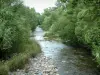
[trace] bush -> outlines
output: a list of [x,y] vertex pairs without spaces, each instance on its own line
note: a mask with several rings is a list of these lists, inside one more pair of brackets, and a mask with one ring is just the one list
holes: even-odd
[[0,75],[8,75],[9,70],[7,65],[2,64],[2,66],[0,63]]
[[[100,50],[100,13],[99,15],[100,10],[99,5],[100,5],[100,1],[96,0],[59,0],[61,1],[57,1],[57,6],[54,11],[53,8],[52,8],[49,10],[47,10],[51,13],[49,14],[44,16],[45,13],[48,13],[46,12],[45,11],[43,15],[44,17],[43,23],[47,23],[45,24],[43,24],[43,28],[45,25],[45,30],[49,30],[49,33],[51,34],[45,34],[49,36],[52,34],[52,36],[56,34],[59,35],[59,36],[62,40],[66,42],[67,40],[68,42],[68,43],[75,46],[75,45],[78,46],[84,47],[88,49],[91,49],[91,52],[93,52],[93,55],[96,57],[97,61],[99,64],[100,66],[100,56],[99,58]],[[52,16],[55,17],[57,18],[53,20],[54,19],[50,18],[54,12],[55,13],[57,14]],[[49,17],[49,19],[47,19],[45,18]],[[51,11],[53,10],[53,12]],[[52,20],[54,21],[51,21]]]
[[28,58],[32,56],[35,56],[39,51],[40,53],[40,47],[37,43],[37,42],[33,40],[34,41],[30,40],[30,33],[35,30],[36,27],[39,21],[39,14],[37,13],[36,12],[34,8],[31,8],[31,9],[28,7],[24,6],[22,1],[20,0],[1,0],[0,3],[0,58],[1,62],[3,60],[6,62],[2,62],[5,64],[0,64],[0,75],[7,75],[8,73],[8,71],[12,71],[17,69],[18,68],[23,68],[25,64],[26,63],[28,62]]
[[[39,45],[34,39],[33,41],[31,40],[26,46],[26,48],[24,52],[14,55],[12,58],[6,61],[4,61],[4,62],[0,64],[0,75],[8,75],[9,70],[10,71],[14,71],[15,70],[24,68],[25,65],[28,61],[30,57],[32,57],[36,56],[37,53],[41,52],[41,50]],[[32,41],[32,42],[31,43],[31,41]]]
[[12,53],[18,53],[22,51],[23,51],[24,46],[30,38],[30,33],[32,30],[33,32],[36,27],[38,23],[38,18],[37,14],[34,9],[35,8],[31,8],[31,9],[23,5],[23,3],[19,0],[14,0],[2,1],[4,0],[0,1],[2,2],[0,9],[0,51],[1,55],[0,53],[0,58],[4,58],[5,56],[5,58],[10,57],[14,54]]

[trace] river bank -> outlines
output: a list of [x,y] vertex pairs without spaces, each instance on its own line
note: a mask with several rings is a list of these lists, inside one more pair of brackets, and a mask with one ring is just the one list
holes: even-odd
[[10,73],[10,75],[100,75],[100,73],[98,69],[97,68],[96,64],[93,60],[91,56],[92,55],[89,55],[86,51],[81,49],[82,48],[75,48],[68,46],[67,46],[59,41],[49,40],[45,40],[43,36],[44,36],[45,33],[41,28],[37,27],[35,32],[33,33],[35,37],[35,41],[36,39],[38,43],[39,43],[41,47],[42,53],[40,53],[40,54],[35,57],[37,58],[31,58],[29,64],[26,65],[26,68],[22,69],[24,70],[19,70],[15,72]]
[[15,55],[7,60],[0,61],[0,75],[9,75],[9,72],[19,70],[17,69],[21,69],[25,67],[25,63],[26,65],[29,61],[29,58],[32,57],[36,56],[37,54],[41,52],[41,50],[39,44],[34,40],[30,40],[30,42],[26,44],[25,51],[19,53],[13,54]]

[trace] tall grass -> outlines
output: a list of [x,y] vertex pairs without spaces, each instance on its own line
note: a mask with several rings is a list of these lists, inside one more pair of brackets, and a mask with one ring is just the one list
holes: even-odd
[[32,57],[36,56],[37,53],[41,52],[41,50],[39,44],[34,40],[30,40],[26,46],[25,49],[26,50],[18,54],[16,54],[10,59],[6,61],[1,61],[0,64],[0,75],[8,75],[9,70],[10,71],[14,71],[15,70],[24,68],[25,64],[27,63],[29,58]]

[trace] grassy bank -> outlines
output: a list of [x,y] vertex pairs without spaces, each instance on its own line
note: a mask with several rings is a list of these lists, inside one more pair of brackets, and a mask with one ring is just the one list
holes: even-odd
[[0,75],[8,75],[9,70],[10,71],[14,71],[15,70],[24,68],[25,64],[27,63],[29,58],[32,57],[34,57],[37,53],[41,52],[41,50],[39,45],[35,40],[31,40],[25,45],[27,46],[23,49],[26,49],[22,52],[18,54],[15,54],[13,57],[6,61],[1,61],[0,64]]

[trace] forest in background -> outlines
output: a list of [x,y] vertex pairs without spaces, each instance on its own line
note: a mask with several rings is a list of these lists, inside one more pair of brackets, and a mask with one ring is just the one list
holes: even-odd
[[38,24],[39,14],[40,16],[40,14],[36,12],[34,8],[30,8],[25,6],[21,0],[0,0],[0,75],[8,75],[8,72],[14,70],[18,69],[16,68],[21,68],[25,66],[23,65],[27,62],[29,57],[32,56],[36,55],[40,50],[40,47],[35,40],[30,40],[30,35],[35,29]]
[[41,27],[46,31],[48,31],[46,35],[50,37],[59,37],[65,42],[68,44],[79,47],[83,47],[88,49],[86,50],[92,50],[90,51],[93,56],[95,56],[95,62],[96,60],[99,64],[100,66],[100,0],[57,0],[56,7],[53,7],[45,9],[43,14],[42,14],[40,19]]

